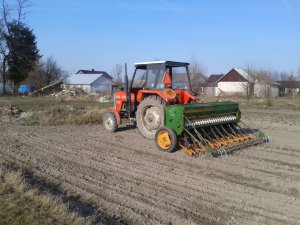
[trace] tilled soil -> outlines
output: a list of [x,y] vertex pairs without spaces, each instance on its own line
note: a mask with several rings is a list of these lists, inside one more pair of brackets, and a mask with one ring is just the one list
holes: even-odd
[[101,126],[28,126],[5,124],[1,124],[0,147],[1,162],[13,163],[32,170],[36,176],[43,178],[54,184],[60,185],[61,189],[67,191],[70,195],[81,196],[82,200],[95,204],[101,212],[126,224],[271,224],[300,224],[300,112],[292,111],[285,111],[249,110],[243,114],[266,132],[273,137],[273,144],[257,146],[241,150],[221,159],[204,156],[192,158],[180,151],[170,154],[162,152],[156,149],[154,141],[143,138],[137,129],[123,129],[114,134],[107,133]]

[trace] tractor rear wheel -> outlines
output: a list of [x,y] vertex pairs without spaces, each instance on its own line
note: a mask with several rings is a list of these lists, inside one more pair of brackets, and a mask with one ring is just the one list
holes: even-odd
[[177,136],[173,129],[163,126],[156,131],[155,136],[155,142],[158,148],[163,151],[167,152],[171,152],[170,153],[175,151],[177,144]]
[[164,112],[165,102],[158,96],[150,96],[146,98],[139,104],[136,114],[136,120],[137,126],[139,130],[143,136],[150,139],[154,139],[155,137],[155,133],[160,127],[164,125]]
[[103,125],[106,130],[113,133],[114,132],[115,132],[118,126],[117,124],[117,120],[116,115],[112,112],[106,112],[103,116]]

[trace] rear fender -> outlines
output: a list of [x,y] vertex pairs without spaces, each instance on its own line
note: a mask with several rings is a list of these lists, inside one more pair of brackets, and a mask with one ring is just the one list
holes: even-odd
[[116,117],[117,121],[117,124],[120,125],[121,123],[121,119],[120,115],[118,111],[114,109],[110,109],[110,111],[114,113]]

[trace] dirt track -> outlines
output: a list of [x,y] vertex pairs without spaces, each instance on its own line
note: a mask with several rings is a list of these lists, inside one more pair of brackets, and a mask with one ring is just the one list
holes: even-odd
[[226,158],[219,159],[215,158],[201,157],[195,159],[186,155],[181,151],[171,154],[164,153],[157,150],[153,141],[142,138],[137,129],[124,130],[112,135],[106,132],[99,126],[69,126],[47,127],[1,124],[0,147],[0,157],[2,161],[13,162],[31,169],[38,176],[43,177],[56,184],[60,184],[62,189],[69,190],[69,194],[80,195],[83,199],[97,204],[99,210],[107,215],[118,219],[127,224],[273,224],[300,224],[300,112],[292,111],[249,111],[245,114],[267,133],[273,137],[273,144],[268,146],[258,146],[242,150]]

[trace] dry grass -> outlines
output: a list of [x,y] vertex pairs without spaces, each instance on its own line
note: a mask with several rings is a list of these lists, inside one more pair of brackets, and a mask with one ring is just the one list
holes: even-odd
[[102,123],[102,119],[103,115],[106,111],[107,110],[100,110],[94,109],[92,110],[87,110],[83,115],[75,117],[71,120],[73,124],[80,125],[85,124],[98,123]]
[[33,122],[35,122],[41,125],[55,125],[72,124],[76,125],[91,124],[98,124],[102,122],[102,117],[106,110],[104,109],[100,109],[96,108],[80,110],[74,108],[69,106],[60,106],[58,107],[52,107],[48,109],[45,113],[40,113],[40,114],[37,119],[36,117]]
[[43,225],[52,224],[87,224],[91,224],[90,220],[83,218],[72,212],[68,211],[67,206],[58,199],[49,195],[41,194],[36,190],[32,188],[25,182],[21,172],[17,172],[7,171],[1,168],[0,169],[0,224],[4,225],[17,224],[45,224]]
[[67,106],[75,108],[73,109],[78,109],[103,108],[111,107],[114,103],[100,103],[96,101],[88,100],[82,100],[78,99],[74,100],[69,100],[67,101],[62,99],[58,99],[46,97],[30,97],[10,96],[0,96],[0,108],[5,107],[13,106],[18,107],[25,111],[37,112],[49,110],[49,107],[67,107]]
[[[8,110],[10,106],[18,107],[24,112],[21,116],[22,118],[21,122],[28,125],[60,125],[71,124],[75,125],[90,124],[98,124],[102,122],[102,116],[107,109],[112,106],[112,103],[100,103],[95,101],[83,100],[74,100],[66,101],[58,99],[54,99],[45,97],[30,98],[14,97],[12,96],[8,97],[0,97],[0,116],[5,116],[2,119],[8,116]],[[16,117],[12,119],[16,119]]]

